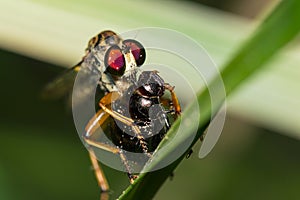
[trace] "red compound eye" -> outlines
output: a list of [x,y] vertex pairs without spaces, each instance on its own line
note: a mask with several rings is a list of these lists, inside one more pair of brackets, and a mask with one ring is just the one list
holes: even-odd
[[126,46],[130,48],[131,52],[133,55],[135,59],[137,66],[141,66],[145,61],[146,55],[144,47],[137,41],[132,39],[126,39],[128,40],[124,40],[124,42],[123,42]]
[[109,48],[106,53],[105,58],[104,60],[107,72],[108,72],[113,75],[121,76],[123,75],[126,68],[126,65],[124,56],[122,53],[121,49],[117,46],[113,46]]

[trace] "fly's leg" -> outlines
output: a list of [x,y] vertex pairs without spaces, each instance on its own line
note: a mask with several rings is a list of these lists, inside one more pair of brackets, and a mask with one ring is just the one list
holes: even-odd
[[[100,142],[96,142],[90,139],[85,138],[85,142],[91,146],[95,147],[99,149],[105,150],[114,154],[118,154],[120,156],[121,160],[124,165],[127,172],[127,174],[130,180],[130,183],[134,183],[132,182],[138,177],[132,174],[131,169],[127,159],[122,150],[116,147],[113,147],[106,144]],[[105,177],[103,172],[100,167],[93,150],[91,149],[89,150],[91,159],[95,172],[98,183],[100,187],[103,192],[108,192],[109,188]],[[105,189],[107,190],[102,190]]]
[[[102,192],[101,195],[101,199],[105,200],[106,195],[108,200],[108,196],[109,186],[104,174],[97,160],[94,152],[92,148],[88,148],[90,159],[92,164],[96,179],[100,188]],[[93,146],[93,142],[90,138],[93,134],[103,123],[103,122],[110,116],[101,110],[99,110],[95,116],[90,120],[86,127],[86,131],[84,136],[83,137],[83,138],[88,145]],[[109,147],[108,146],[106,150],[110,151]]]
[[109,192],[109,186],[105,177],[104,173],[101,168],[96,158],[94,151],[91,149],[89,149],[89,154],[91,162],[93,166],[93,170],[94,170],[97,181],[99,186],[101,190],[102,191],[100,196],[100,200],[108,200],[109,198],[108,190]]
[[106,95],[100,100],[99,105],[103,110],[114,118],[114,119],[119,121],[131,127],[139,141],[144,153],[150,158],[153,156],[148,152],[147,142],[146,144],[145,138],[142,135],[139,128],[138,127],[132,119],[122,115],[119,113],[115,111],[111,110],[111,102],[117,99],[120,96],[116,93],[118,92],[111,92]]
[[[98,142],[91,139],[92,136],[95,132],[110,116],[118,120],[127,125],[131,126],[137,136],[144,151],[149,156],[151,155],[148,151],[145,140],[141,135],[139,128],[135,125],[133,120],[122,115],[116,112],[111,110],[111,102],[119,98],[118,94],[114,92],[106,94],[100,101],[99,104],[102,109],[99,110],[88,123],[86,127],[86,131],[83,137],[85,141],[89,146],[108,151],[115,154],[119,154],[120,157],[124,165],[131,184],[138,177],[131,172],[130,166],[122,150],[117,147],[113,147],[104,143]],[[90,147],[89,149],[90,156],[98,183],[100,187],[103,192],[108,192],[109,188],[108,184],[103,172],[100,167],[95,155],[94,151]]]
[[[87,144],[91,147],[95,147],[112,153],[115,154],[119,154],[120,157],[126,169],[129,178],[131,183],[133,183],[133,182],[136,177],[132,175],[130,167],[127,160],[125,156],[119,148],[108,145],[104,143],[98,142],[91,139],[92,136],[95,132],[106,120],[109,116],[110,115],[103,110],[99,110],[93,118],[91,119],[86,127],[86,132],[83,138]],[[89,150],[90,157],[95,173],[98,184],[100,187],[102,192],[108,192],[109,188],[107,181],[103,172],[97,160],[94,152],[92,148],[88,148]]]

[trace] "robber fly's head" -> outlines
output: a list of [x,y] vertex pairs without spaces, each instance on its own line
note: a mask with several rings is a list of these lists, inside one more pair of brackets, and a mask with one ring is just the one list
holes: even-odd
[[106,69],[107,72],[114,76],[116,76],[120,77],[129,72],[139,67],[144,63],[146,56],[145,50],[143,46],[137,41],[132,39],[129,39],[125,40],[121,40],[121,44],[119,45],[113,45],[109,47],[105,54],[104,58],[104,62]]
[[120,80],[121,77],[127,77],[145,62],[146,55],[144,47],[137,41],[132,39],[128,39],[124,40],[118,35],[112,31],[107,30],[101,32],[90,40],[86,49],[86,55],[90,55],[95,56],[95,58],[103,64],[99,70],[103,72],[112,76],[114,80]]
[[[86,48],[86,52],[88,53],[94,50],[96,50],[102,59],[103,59],[106,71],[107,72],[112,75],[121,77],[127,72],[131,70],[141,66],[144,62],[146,57],[144,47],[138,41],[131,39],[124,40],[114,32],[109,30],[101,32],[90,40],[88,43],[88,47]],[[101,56],[102,53],[104,57]]]

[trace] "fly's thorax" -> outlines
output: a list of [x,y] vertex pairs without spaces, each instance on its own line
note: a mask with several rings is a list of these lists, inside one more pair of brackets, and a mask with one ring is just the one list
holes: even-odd
[[122,43],[122,38],[119,36],[114,32],[109,30],[106,30],[101,32],[89,40],[88,45],[86,49],[87,52],[89,52],[93,50],[93,49],[97,47],[101,47],[101,49],[115,45],[118,45]]
[[109,30],[104,30],[106,31],[103,31],[98,34],[99,40],[100,42],[98,43],[102,46],[106,46],[106,45],[108,46],[117,45],[121,43],[122,42],[122,38],[114,32]]

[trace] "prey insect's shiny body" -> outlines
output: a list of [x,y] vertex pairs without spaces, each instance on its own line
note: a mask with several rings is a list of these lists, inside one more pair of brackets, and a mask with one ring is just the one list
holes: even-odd
[[[76,89],[77,93],[72,97],[79,101],[94,92],[95,82],[99,88],[96,92],[102,91],[103,95],[99,102],[97,112],[86,125],[84,134],[82,132],[82,137],[88,148],[98,183],[102,191],[108,191],[108,184],[96,158],[94,150],[99,149],[119,155],[131,182],[132,183],[137,176],[132,173],[131,167],[127,158],[126,151],[144,154],[149,159],[171,126],[171,121],[175,120],[180,114],[180,106],[173,87],[168,84],[159,76],[157,71],[142,71],[138,68],[145,62],[145,49],[138,41],[131,39],[124,40],[114,32],[110,31],[103,31],[91,39],[88,44],[85,55],[79,63],[63,75],[48,85],[45,92],[53,96],[53,94],[60,96],[67,92],[67,87],[71,86],[65,82],[72,80],[72,76],[79,72],[76,81],[79,82]],[[112,142],[115,145],[109,145],[98,140],[96,131],[102,128],[105,124],[109,127],[104,133]],[[166,89],[170,94],[170,96],[164,97]]]
[[161,99],[165,91],[165,84],[162,78],[154,71],[143,71],[139,77],[138,81],[133,85],[131,85],[121,97],[112,103],[112,110],[115,110],[122,115],[131,119],[134,121],[134,125],[138,127],[140,134],[144,139],[141,140],[146,144],[144,147],[140,139],[134,135],[134,131],[132,126],[128,126],[123,123],[118,123],[115,121],[110,125],[111,129],[109,136],[114,144],[120,148],[130,152],[141,153],[145,152],[150,153],[154,151],[169,129],[170,125],[168,113],[170,105],[166,105],[167,109],[161,104]]

